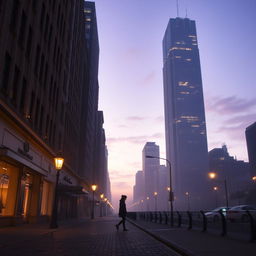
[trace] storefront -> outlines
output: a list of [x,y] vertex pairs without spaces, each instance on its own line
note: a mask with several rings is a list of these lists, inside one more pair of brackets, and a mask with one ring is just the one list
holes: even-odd
[[0,226],[13,225],[24,222],[29,222],[29,223],[37,221],[38,212],[40,208],[41,194],[41,183],[43,179],[43,176],[30,169],[25,166],[17,164],[17,165],[11,163],[5,160],[1,160],[2,156],[0,159]]

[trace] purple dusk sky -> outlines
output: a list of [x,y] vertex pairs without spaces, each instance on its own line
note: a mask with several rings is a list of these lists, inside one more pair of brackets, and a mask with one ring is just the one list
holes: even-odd
[[[109,153],[109,169],[112,186],[113,202],[115,206],[121,194],[126,194],[131,201],[135,173],[142,168],[142,149],[147,141],[154,141],[160,146],[161,156],[165,158],[163,102],[162,61],[162,40],[169,18],[177,18],[176,0],[95,0],[96,6],[100,47],[100,66],[99,73],[100,95],[100,109],[104,110],[106,136]],[[226,143],[230,154],[242,160],[247,160],[247,152],[244,132],[247,126],[256,121],[256,95],[255,91],[256,71],[256,55],[255,44],[256,40],[255,25],[256,0],[180,0],[179,16],[185,18],[187,8],[187,17],[196,21],[201,63],[206,113],[206,120],[209,150]]]

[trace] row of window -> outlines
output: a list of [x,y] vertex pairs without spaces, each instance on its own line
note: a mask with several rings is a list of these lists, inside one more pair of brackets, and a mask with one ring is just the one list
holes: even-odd
[[[49,94],[49,98],[52,102],[51,106],[52,106],[51,112],[52,120],[48,114],[46,119],[45,115],[45,111],[44,107],[40,101],[39,97],[36,98],[36,94],[32,91],[29,100],[28,97],[28,89],[27,82],[26,78],[22,75],[21,71],[18,66],[13,64],[13,60],[7,51],[5,54],[5,60],[3,72],[3,76],[1,86],[1,92],[9,98],[13,106],[24,116],[30,121],[33,127],[43,138],[48,140],[51,145],[56,145],[55,142],[56,126],[53,122],[54,117],[58,110],[57,106],[58,108],[59,90],[56,85],[56,82],[50,84]],[[64,116],[64,105],[62,102],[61,117],[60,119],[63,124]],[[28,102],[30,99],[29,112],[28,109]],[[60,141],[57,142],[60,144]],[[43,128],[45,125],[45,129]]]

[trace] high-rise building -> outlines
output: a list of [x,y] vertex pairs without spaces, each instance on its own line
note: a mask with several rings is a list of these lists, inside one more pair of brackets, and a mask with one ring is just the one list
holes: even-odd
[[[154,142],[147,142],[144,147],[143,149],[142,156],[142,160],[143,166],[142,164],[142,169],[144,176],[145,188],[144,186],[145,191],[144,192],[145,198],[149,197],[149,206],[150,210],[154,210],[154,193],[159,191],[158,190],[158,173],[160,164],[159,155],[159,146]],[[157,157],[159,158],[146,158],[146,156],[150,156]]]
[[[94,30],[89,30],[84,9],[85,5],[84,0],[59,0],[49,1],[12,0],[0,2],[0,133],[0,225],[6,225],[17,222],[34,222],[49,218],[51,214],[53,194],[56,178],[56,171],[53,164],[53,157],[61,152],[65,160],[60,175],[58,188],[59,194],[58,214],[61,218],[78,217],[82,215],[89,215],[91,204],[88,194],[94,172],[92,159],[99,160],[106,171],[106,153],[104,132],[97,119],[98,85],[97,81],[98,55],[96,20],[92,21]],[[91,145],[97,145],[97,142],[104,144],[98,152],[102,157],[98,155]],[[106,183],[105,188],[109,187],[108,174],[101,183]],[[96,125],[99,137],[96,142]],[[91,8],[91,14],[95,13],[95,9]],[[95,40],[89,41],[91,35]]]
[[248,156],[251,169],[251,177],[256,176],[256,122],[247,127],[245,132],[247,145]]
[[208,156],[204,104],[200,62],[195,21],[185,18],[170,18],[163,40],[163,67],[164,89],[165,121],[166,143],[166,150],[167,158],[171,161],[172,169],[172,179],[174,195],[174,206],[178,209],[186,209],[186,192],[190,194],[191,209],[202,209],[206,207],[206,193],[209,188],[207,184]]
[[144,180],[143,171],[139,170],[141,171],[137,171],[136,174],[135,179],[135,183],[133,193],[133,201],[134,203],[144,199]]

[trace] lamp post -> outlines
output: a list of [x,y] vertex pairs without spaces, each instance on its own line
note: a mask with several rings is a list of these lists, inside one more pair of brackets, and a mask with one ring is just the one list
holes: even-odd
[[146,196],[147,204],[147,211],[149,211],[149,199],[151,198],[147,197]]
[[100,200],[101,198],[100,205],[100,217],[104,216],[103,215],[103,206],[104,194],[102,194],[104,193],[100,194]]
[[218,187],[216,186],[214,186],[213,189],[215,192],[216,205],[216,209],[218,206]]
[[170,181],[170,188],[169,192],[170,192],[169,198],[171,211],[170,212],[170,217],[171,217],[170,219],[171,225],[172,227],[174,223],[173,208],[173,204],[174,198],[172,184],[172,177],[171,164],[169,160],[164,158],[161,158],[156,156],[152,156],[146,155],[146,158],[153,158],[165,160],[169,165],[169,169]]
[[188,207],[188,211],[190,211],[190,197],[189,199],[190,195],[189,192],[185,192],[185,194],[187,197]]
[[154,192],[155,202],[155,211],[157,211],[157,197],[158,193],[156,192]]
[[64,161],[64,159],[60,157],[56,157],[54,158],[55,168],[57,172],[56,175],[56,180],[54,193],[54,197],[52,211],[50,224],[50,228],[58,228],[57,220],[58,210],[58,185],[60,172],[62,168]]
[[[228,195],[228,191],[226,177],[224,180],[225,197],[226,199],[226,207],[229,207]],[[218,178],[217,177],[217,173],[213,172],[209,172],[211,173],[208,173],[209,178],[212,179]]]
[[91,219],[94,219],[94,203],[95,205],[94,200],[94,195],[97,188],[97,185],[93,184],[92,186],[91,184],[91,187],[93,194],[92,206],[92,210]]
[[106,198],[104,198],[105,206],[104,204],[105,210],[105,216],[107,216],[107,203],[108,199]]

